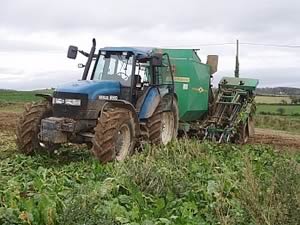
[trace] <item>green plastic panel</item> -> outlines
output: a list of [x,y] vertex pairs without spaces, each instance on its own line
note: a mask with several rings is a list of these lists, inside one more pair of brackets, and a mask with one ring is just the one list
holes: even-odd
[[201,60],[193,49],[163,49],[163,52],[168,53],[170,57],[171,64],[175,66],[174,78],[175,82],[175,91],[177,95],[178,99],[180,120],[188,122],[189,121],[193,121],[199,119],[204,114],[208,111],[208,98],[210,82],[210,68],[208,65],[201,63]]
[[245,90],[249,90],[251,91],[255,90],[259,82],[257,79],[244,78],[228,77],[223,77],[220,82],[219,85],[224,87],[241,89]]

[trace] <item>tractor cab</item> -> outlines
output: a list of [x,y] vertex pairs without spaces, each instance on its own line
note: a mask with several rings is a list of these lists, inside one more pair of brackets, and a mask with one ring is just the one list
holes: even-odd
[[[57,89],[57,91],[68,92],[73,92],[87,94],[90,100],[124,100],[129,102],[135,106],[138,102],[141,96],[148,92],[149,87],[155,87],[162,92],[162,96],[168,93],[174,93],[174,80],[168,53],[161,54],[162,50],[153,48],[141,47],[109,47],[101,48],[97,55],[95,52],[96,43],[93,39],[93,45],[90,53],[85,52],[74,46],[70,46],[68,52],[68,58],[75,59],[78,52],[87,57],[86,65],[80,64],[80,67],[84,67],[84,71],[81,80],[71,84],[71,89],[67,85]],[[89,90],[84,91],[80,88],[82,85],[86,88],[90,87]],[[95,62],[93,68],[90,68],[94,60]],[[88,80],[92,81],[87,83]]]
[[127,101],[136,106],[140,98],[145,95],[149,88],[154,86],[162,90],[167,88],[167,91],[172,91],[174,86],[173,79],[170,69],[171,68],[168,60],[168,56],[154,52],[157,50],[150,48],[113,47],[107,47],[99,50],[95,64],[90,79],[94,81],[109,81],[118,83],[120,87],[120,91],[119,95],[111,96],[99,96],[99,99],[117,100],[118,99]]

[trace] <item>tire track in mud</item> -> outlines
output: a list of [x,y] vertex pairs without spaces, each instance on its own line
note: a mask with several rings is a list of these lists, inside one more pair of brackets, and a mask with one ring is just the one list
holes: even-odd
[[300,150],[300,136],[299,134],[295,134],[284,131],[275,130],[269,129],[256,128],[255,131],[255,135],[253,139],[252,137],[249,141],[250,144],[268,144],[281,149],[285,149],[290,148]]
[[16,126],[17,122],[17,121],[19,114],[14,112],[0,112],[0,132],[7,131],[15,131]]

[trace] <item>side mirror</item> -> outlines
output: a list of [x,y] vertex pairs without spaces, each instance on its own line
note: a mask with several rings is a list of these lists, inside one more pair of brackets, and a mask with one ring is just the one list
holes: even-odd
[[158,67],[163,65],[162,58],[164,57],[162,57],[163,55],[159,53],[157,53],[152,56],[151,61],[152,66],[156,66]]
[[78,50],[78,47],[74,46],[69,46],[67,57],[71,59],[76,59]]
[[213,73],[217,72],[218,66],[218,55],[208,55],[207,58],[207,63],[205,64],[210,65],[211,69],[210,70],[211,74],[215,74]]

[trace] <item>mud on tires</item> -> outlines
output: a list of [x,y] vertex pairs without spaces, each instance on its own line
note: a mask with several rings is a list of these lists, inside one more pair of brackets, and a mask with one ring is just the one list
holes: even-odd
[[156,145],[161,144],[161,129],[162,125],[161,121],[162,117],[162,112],[161,105],[158,105],[155,111],[151,117],[148,120],[146,124],[146,127],[147,137],[150,143]]
[[102,112],[97,125],[94,130],[95,130],[95,135],[92,141],[93,144],[92,151],[95,156],[100,162],[104,163],[115,160],[120,161],[124,160],[128,155],[132,154],[134,149],[136,140],[135,129],[135,125],[131,111],[126,109],[114,108],[108,108],[107,110]]
[[25,106],[25,110],[20,117],[17,123],[16,133],[17,139],[17,146],[19,151],[27,155],[34,153],[42,148],[39,143],[38,135],[40,131],[41,120],[52,115],[52,109],[50,103],[47,101],[42,101],[42,102],[27,104]]

